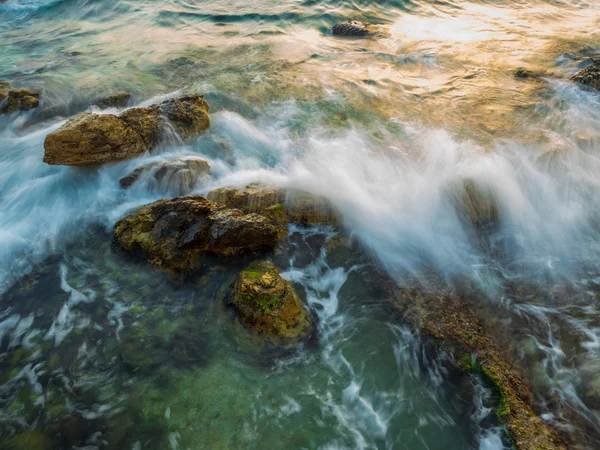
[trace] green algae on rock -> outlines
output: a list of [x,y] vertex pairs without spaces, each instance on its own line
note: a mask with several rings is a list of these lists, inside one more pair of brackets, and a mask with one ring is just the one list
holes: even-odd
[[68,121],[58,129],[47,136],[44,143],[44,162],[51,165],[90,166],[129,159],[151,150],[157,145],[163,135],[166,120],[185,140],[209,128],[210,122],[208,112],[209,106],[201,95],[191,95],[183,97],[166,100],[158,105],[142,108],[133,108],[120,115],[83,113]]
[[246,213],[258,213],[270,219],[277,224],[297,223],[302,224],[314,224],[337,225],[342,221],[341,215],[326,198],[302,190],[287,188],[274,188],[266,187],[255,184],[250,184],[245,189],[229,188],[219,188],[207,193],[207,199],[231,207],[240,209]]
[[243,325],[257,332],[273,343],[290,344],[297,344],[309,337],[312,331],[310,315],[297,297],[291,284],[281,277],[277,269],[272,263],[264,261],[251,263],[245,270],[240,272],[235,282],[229,299],[230,303],[237,312]]
[[596,60],[593,60],[593,64],[585,68],[574,75],[571,79],[577,83],[592,88],[596,90],[600,90],[600,61]]
[[[499,401],[496,410],[497,417],[506,427],[517,449],[522,450],[565,450],[567,447],[563,440],[551,426],[535,414],[531,406],[531,395],[528,387],[518,370],[510,364],[498,345],[486,331],[478,316],[463,299],[448,295],[438,295],[428,294],[413,288],[407,288],[396,291],[393,302],[405,315],[408,321],[426,335],[442,342],[454,355],[461,370],[474,370],[481,373],[483,377],[499,395]],[[476,355],[476,361],[472,355]]]
[[201,256],[205,254],[221,257],[229,257],[272,250],[285,233],[285,229],[274,225],[266,218],[257,214],[245,214],[240,210],[223,207],[200,196],[185,196],[172,199],[162,199],[141,208],[118,222],[114,230],[114,236],[119,249],[144,253],[152,264],[178,272],[182,272],[201,266]]

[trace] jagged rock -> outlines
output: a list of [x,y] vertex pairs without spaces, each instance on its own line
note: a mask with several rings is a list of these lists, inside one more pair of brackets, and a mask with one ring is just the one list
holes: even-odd
[[120,108],[125,107],[128,105],[131,98],[131,94],[124,92],[119,92],[96,99],[96,100],[92,103],[102,109],[111,108]]
[[332,31],[333,36],[342,37],[362,37],[367,36],[374,33],[374,27],[367,23],[360,21],[347,21],[339,23],[333,26]]
[[178,158],[168,162],[154,162],[138,167],[130,174],[120,179],[120,185],[124,188],[128,188],[139,180],[151,181],[157,186],[160,191],[166,191],[178,196],[187,194],[193,189],[199,179],[208,175],[210,171],[210,166],[205,160],[197,157],[190,157],[186,158]]
[[600,61],[593,60],[593,64],[580,71],[574,75],[571,79],[576,82],[585,86],[598,90],[600,90]]
[[106,115],[83,113],[70,120],[57,130],[47,136],[44,145],[44,160],[47,164],[77,166],[96,165],[135,157],[142,153],[154,149],[164,132],[165,119],[186,139],[209,128],[208,105],[201,95],[192,95],[177,99],[173,99],[145,108],[134,108],[126,111],[118,117],[110,114]]
[[248,185],[245,189],[227,188],[219,188],[208,193],[207,198],[215,202],[231,207],[240,209],[246,213],[258,213],[267,217],[275,223],[282,224],[292,223],[311,224],[324,224],[335,225],[341,223],[341,216],[326,198],[295,189],[285,188],[269,188],[256,185]]
[[38,106],[40,101],[40,93],[27,89],[13,89],[10,83],[1,80],[0,85],[0,113],[9,113],[19,111],[28,111]]
[[200,196],[186,196],[172,199],[163,199],[142,207],[118,222],[115,227],[114,234],[116,243],[121,250],[144,253],[152,264],[179,272],[195,268],[201,265],[201,257],[205,254],[226,257],[262,252],[274,248],[281,237],[285,235],[285,229],[274,225],[266,218],[257,214],[245,214],[237,209],[230,209],[216,204]]
[[230,298],[230,303],[236,310],[242,323],[246,327],[254,330],[272,342],[284,344],[296,344],[308,338],[313,330],[309,314],[296,295],[291,284],[282,278],[273,264],[265,261],[260,261],[252,264],[240,273],[235,282]]
[[474,225],[482,225],[498,221],[499,217],[499,208],[496,197],[490,187],[472,179],[465,179],[452,186],[448,191],[449,195],[460,217],[466,221]]
[[47,136],[44,143],[44,162],[51,165],[59,165],[79,166],[94,165],[131,158],[144,153],[148,147],[140,135],[124,121],[113,115],[102,115],[87,113],[83,113],[68,121],[60,128]]

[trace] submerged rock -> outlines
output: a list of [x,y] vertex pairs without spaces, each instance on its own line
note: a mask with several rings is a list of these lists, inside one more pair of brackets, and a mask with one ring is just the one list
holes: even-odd
[[92,103],[102,109],[111,108],[122,108],[127,106],[131,98],[131,94],[124,92],[119,92],[96,99],[96,100]]
[[47,136],[44,145],[44,162],[53,165],[86,166],[118,161],[135,157],[146,151],[151,150],[157,145],[163,135],[167,122],[176,129],[182,137],[188,138],[209,128],[208,105],[201,95],[192,95],[176,99],[172,99],[146,108],[134,108],[126,111],[118,117],[110,114],[103,115],[87,113],[81,114],[70,120],[57,130]]
[[467,222],[478,226],[497,222],[499,218],[499,206],[495,195],[490,187],[472,179],[464,179],[451,187],[448,191],[450,197],[460,217]]
[[40,101],[40,93],[27,89],[13,89],[10,83],[6,82],[0,82],[0,113],[8,113],[20,111],[27,111],[37,107]]
[[454,355],[459,367],[466,371],[477,371],[495,389],[500,398],[496,411],[497,417],[505,426],[513,440],[517,449],[523,450],[552,449],[567,449],[562,439],[552,427],[533,412],[531,405],[531,395],[527,386],[520,373],[507,359],[491,336],[487,333],[481,321],[468,304],[463,299],[444,294],[440,295],[428,294],[416,289],[406,288],[398,290],[393,296],[395,305],[401,310],[412,325],[423,333],[436,339]]
[[374,33],[374,27],[367,23],[360,21],[353,20],[339,23],[333,26],[332,31],[333,36],[342,37],[362,37],[367,36]]
[[128,175],[120,179],[120,186],[127,189],[135,183],[140,181],[151,182],[157,186],[159,190],[166,191],[178,196],[184,195],[190,192],[194,187],[200,178],[208,176],[210,169],[209,164],[203,159],[196,157],[191,157],[187,158],[177,158],[168,162],[154,162],[138,167]]
[[571,79],[576,82],[585,86],[592,88],[596,90],[600,90],[600,61],[593,60],[593,64],[580,71],[574,75]]
[[229,300],[231,305],[235,308],[243,325],[257,332],[272,342],[282,344],[296,344],[308,338],[313,330],[309,314],[296,295],[291,284],[282,278],[273,264],[265,261],[260,261],[252,264],[240,273],[236,280]]
[[231,207],[240,209],[246,213],[258,213],[267,217],[275,223],[282,224],[292,223],[309,224],[320,224],[335,225],[341,223],[341,215],[326,198],[296,189],[284,188],[270,188],[257,185],[248,185],[245,189],[229,188],[219,188],[208,193],[207,198],[215,202]]
[[205,254],[226,257],[262,252],[273,248],[285,233],[285,229],[274,225],[266,218],[257,214],[244,214],[241,210],[226,208],[199,196],[186,196],[173,199],[162,199],[143,207],[118,222],[115,227],[114,236],[119,248],[123,250],[143,253],[152,264],[179,272],[201,266],[201,257]]

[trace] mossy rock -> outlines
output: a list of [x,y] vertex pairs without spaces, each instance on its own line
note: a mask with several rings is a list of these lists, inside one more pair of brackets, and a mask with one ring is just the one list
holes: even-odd
[[210,255],[225,258],[267,251],[273,249],[286,233],[285,227],[273,225],[266,217],[256,214],[245,214],[237,209],[228,209],[199,196],[187,196],[171,199],[162,199],[143,207],[118,222],[114,229],[115,241],[120,250],[145,254],[152,264],[177,272],[184,272],[204,265],[203,259]]
[[295,345],[305,340],[311,335],[313,328],[310,315],[295,293],[291,284],[281,277],[276,267],[271,262],[261,261],[252,264],[240,272],[235,282],[230,298],[230,303],[238,313],[241,323],[246,327],[255,331],[266,339],[275,344],[288,345]]

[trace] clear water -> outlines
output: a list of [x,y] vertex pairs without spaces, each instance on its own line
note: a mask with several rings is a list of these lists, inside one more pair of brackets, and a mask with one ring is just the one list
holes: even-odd
[[[18,433],[29,448],[75,448],[439,448],[502,448],[510,445],[493,419],[491,394],[477,382],[447,371],[443,354],[431,356],[387,305],[386,297],[366,274],[371,266],[381,264],[400,284],[433,272],[453,290],[465,278],[480,291],[482,306],[505,339],[506,352],[521,361],[534,391],[536,412],[573,436],[579,448],[600,446],[599,313],[599,210],[600,95],[574,86],[567,78],[586,63],[580,57],[600,53],[597,2],[321,2],[43,1],[8,0],[0,5],[0,79],[44,91],[44,108],[55,107],[60,117],[44,117],[38,112],[0,117],[0,382],[0,436]],[[321,248],[331,230],[290,230],[290,249],[274,257],[318,319],[318,337],[294,354],[259,353],[219,299],[219,291],[239,267],[218,265],[185,283],[110,251],[111,226],[131,208],[170,194],[141,188],[122,191],[117,180],[144,162],[192,154],[202,155],[210,162],[213,176],[196,187],[198,194],[220,186],[241,186],[256,181],[305,189],[328,197],[344,214],[345,229],[375,258],[336,258]],[[102,95],[121,90],[133,93],[134,104],[149,104],[187,89],[204,93],[212,108],[212,129],[187,146],[169,141],[151,155],[97,169],[53,168],[42,163],[44,137]],[[490,188],[498,200],[501,222],[485,240],[461,220],[447,191],[466,178]],[[341,40],[330,37],[331,24],[351,17],[380,24],[387,32],[373,39]],[[511,73],[521,66],[546,73],[545,82],[516,80]],[[132,371],[128,359],[143,358],[145,370]],[[218,142],[227,142],[231,154],[218,153]]]

